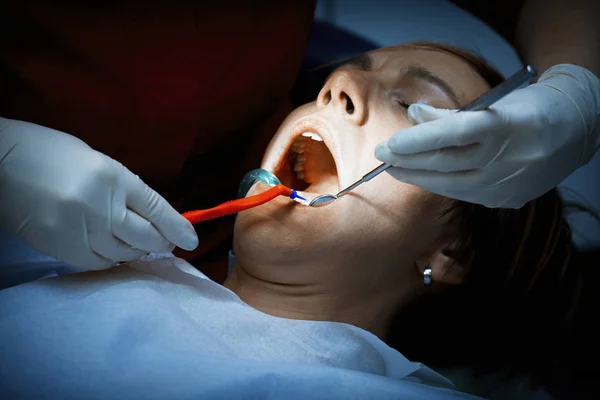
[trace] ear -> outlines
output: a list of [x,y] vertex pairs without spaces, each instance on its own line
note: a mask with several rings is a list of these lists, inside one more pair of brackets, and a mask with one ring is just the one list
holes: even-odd
[[431,277],[432,285],[439,284],[440,283],[448,285],[459,285],[463,284],[467,276],[468,269],[466,265],[459,265],[453,257],[454,251],[451,245],[445,244],[428,256],[420,259],[416,261],[418,270],[421,276],[424,276],[426,268],[431,268]]

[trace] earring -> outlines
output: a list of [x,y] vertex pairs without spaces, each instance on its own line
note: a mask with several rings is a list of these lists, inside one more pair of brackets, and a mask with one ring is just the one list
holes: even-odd
[[424,270],[424,285],[426,286],[430,286],[431,284],[432,279],[431,274],[432,274],[432,270],[430,267],[426,267]]

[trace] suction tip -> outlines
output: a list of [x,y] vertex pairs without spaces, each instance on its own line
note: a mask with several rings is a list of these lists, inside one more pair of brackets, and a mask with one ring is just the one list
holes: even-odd
[[309,205],[310,201],[297,193],[297,191],[292,189],[292,193],[290,196],[290,198],[304,205]]
[[297,199],[296,198],[306,201],[308,201],[307,199],[299,195],[297,191],[292,189],[292,193],[290,197],[293,199]]

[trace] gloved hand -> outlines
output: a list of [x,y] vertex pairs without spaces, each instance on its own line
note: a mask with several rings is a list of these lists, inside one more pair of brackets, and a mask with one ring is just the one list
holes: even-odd
[[376,148],[375,155],[379,160],[395,165],[387,171],[397,179],[423,188],[440,195],[490,207],[519,208],[529,201],[540,196],[555,187],[580,166],[588,162],[600,146],[600,80],[588,70],[575,65],[561,64],[551,68],[541,75],[537,83],[511,93],[486,110],[471,112],[437,109],[424,105],[411,105],[408,111],[410,119],[419,125],[400,131]]
[[191,251],[198,245],[198,238],[191,224],[172,208],[165,199],[146,185],[142,180],[116,161],[94,150],[82,141],[70,135],[34,124],[0,118],[0,226],[21,237],[39,251],[72,265],[94,270],[107,268],[121,261],[133,260],[149,252],[171,252],[175,245]]

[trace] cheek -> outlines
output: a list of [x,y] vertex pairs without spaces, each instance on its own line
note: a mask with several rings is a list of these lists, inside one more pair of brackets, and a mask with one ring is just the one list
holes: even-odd
[[[372,230],[372,236],[379,238],[389,236],[406,241],[408,237],[423,237],[423,241],[435,234],[438,229],[436,217],[442,198],[415,186],[400,182],[384,172],[370,181],[362,185],[354,191],[343,215],[353,215],[354,220],[362,225],[362,230]],[[378,110],[377,117],[370,120],[364,130],[360,148],[360,170],[358,177],[382,163],[373,156],[376,145],[387,140],[393,135],[412,126],[405,112],[401,109],[388,109],[383,107]]]
[[443,198],[432,194],[417,187],[399,182],[390,176],[384,173],[366,184],[362,191],[348,200],[345,215],[351,215],[347,222],[353,226],[347,230],[358,232],[358,237],[362,240],[366,240],[380,252],[411,257],[417,257],[423,252],[430,250],[442,232],[443,226],[438,215],[443,203]]
[[386,109],[378,111],[377,115],[370,119],[367,124],[363,129],[357,143],[358,154],[354,158],[361,160],[362,168],[366,168],[361,175],[369,172],[367,171],[382,163],[378,160],[374,156],[376,146],[380,143],[387,141],[395,134],[405,129],[409,128],[414,125],[408,119],[407,115],[400,109]]

